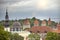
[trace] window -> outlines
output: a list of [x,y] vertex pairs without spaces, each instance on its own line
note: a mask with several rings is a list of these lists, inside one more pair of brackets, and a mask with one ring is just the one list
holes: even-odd
[[47,31],[44,31],[44,33],[47,33]]
[[37,33],[40,33],[40,31],[37,31]]
[[13,31],[15,31],[15,28],[13,28]]
[[16,27],[16,31],[19,31],[18,27],[17,29]]

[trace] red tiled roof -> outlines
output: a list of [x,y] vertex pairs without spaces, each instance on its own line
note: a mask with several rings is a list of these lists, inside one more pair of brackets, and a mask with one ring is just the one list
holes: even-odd
[[52,32],[60,33],[60,30],[53,30]]
[[35,26],[31,28],[30,31],[32,31],[34,33],[40,31],[38,32],[43,32],[44,33],[45,32],[52,31],[52,28],[45,26]]

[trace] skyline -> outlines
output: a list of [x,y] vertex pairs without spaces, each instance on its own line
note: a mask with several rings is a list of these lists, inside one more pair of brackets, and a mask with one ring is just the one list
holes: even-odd
[[58,6],[59,7],[57,2],[59,1],[55,0],[0,0],[0,20],[5,20],[6,8],[7,8],[9,16],[10,21],[11,20],[15,20],[17,18],[18,19],[22,19],[36,17],[38,19],[42,19],[40,20],[45,19],[46,19],[50,18],[55,21],[59,21],[60,19],[60,15],[59,17],[60,14],[58,8],[59,10]]

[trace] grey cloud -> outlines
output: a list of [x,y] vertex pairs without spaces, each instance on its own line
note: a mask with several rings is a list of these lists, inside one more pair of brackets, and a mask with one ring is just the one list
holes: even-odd
[[0,4],[4,4],[11,3],[9,4],[15,3],[21,1],[29,1],[27,0],[0,0]]

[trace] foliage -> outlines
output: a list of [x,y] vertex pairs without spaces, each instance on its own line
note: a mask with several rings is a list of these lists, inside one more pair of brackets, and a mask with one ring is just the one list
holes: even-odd
[[24,38],[16,33],[14,35],[13,33],[10,37],[10,40],[24,40]]
[[0,40],[9,40],[9,33],[5,31],[0,29]]
[[4,26],[2,25],[0,25],[0,30],[4,30]]
[[52,32],[48,32],[46,37],[45,40],[57,40],[57,33]]
[[10,36],[9,32],[5,31],[4,32],[4,27],[1,23],[0,25],[0,40],[9,40],[9,34]]
[[60,34],[58,34],[57,40],[60,40]]
[[31,40],[35,39],[36,40],[40,40],[40,35],[36,34],[32,34],[34,33],[31,34],[27,37],[31,39]]

